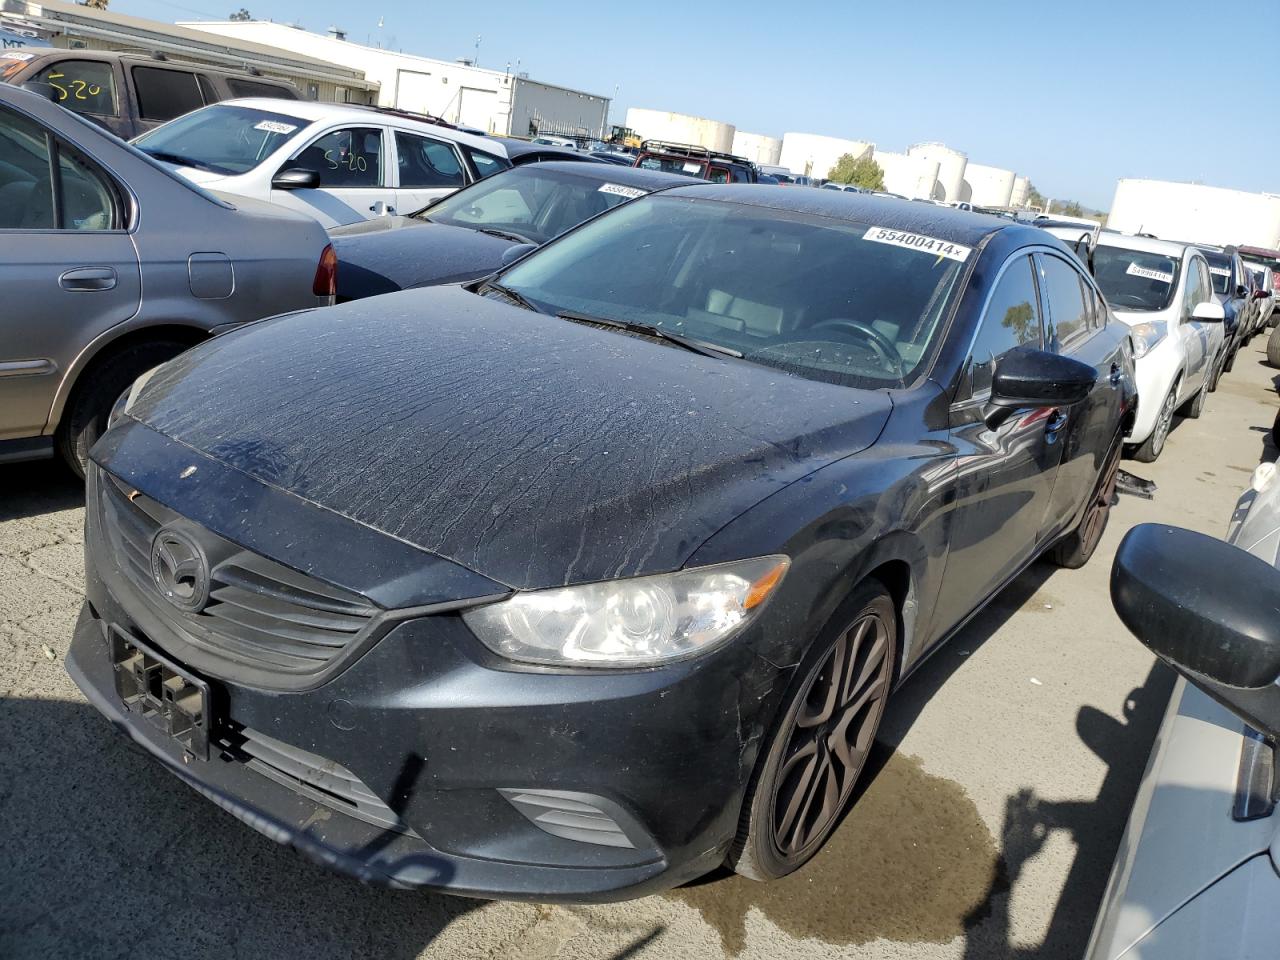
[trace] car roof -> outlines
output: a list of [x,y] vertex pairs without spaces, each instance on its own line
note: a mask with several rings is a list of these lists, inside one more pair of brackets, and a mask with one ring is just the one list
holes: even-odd
[[1165,240],[1134,235],[1111,233],[1100,233],[1096,245],[1146,252],[1163,254],[1179,259],[1184,258],[1188,250],[1198,249],[1193,245],[1170,240]]
[[231,99],[208,105],[205,109],[228,105],[242,106],[291,115],[311,122],[377,122],[410,129],[414,128],[502,156],[506,156],[506,147],[494,138],[479,134],[471,134],[446,123],[439,124],[392,111],[382,111],[376,108],[357,104],[341,104],[279,98],[250,97]]
[[603,163],[583,163],[579,161],[547,161],[516,168],[531,174],[544,170],[555,171],[570,174],[583,179],[653,190],[685,185],[695,185],[704,182],[698,179],[677,174],[632,167],[625,167]]
[[528,153],[557,154],[562,154],[568,157],[578,157],[583,156],[582,152],[559,146],[553,143],[536,143],[532,141],[506,136],[496,136],[486,138],[504,145],[507,149],[508,156],[514,158]]
[[[905,232],[918,233],[952,242],[973,246],[995,232],[1016,229],[1018,225],[998,217],[945,207],[859,193],[823,189],[801,190],[780,186],[756,185],[704,184],[677,188],[671,194],[699,199],[728,201],[782,211],[801,213],[872,224]],[[1044,232],[1027,226],[1027,237],[1033,241]]]

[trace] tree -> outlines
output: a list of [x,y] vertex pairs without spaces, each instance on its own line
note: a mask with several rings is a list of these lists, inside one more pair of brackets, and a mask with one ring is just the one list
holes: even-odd
[[79,4],[92,9],[102,10],[106,10],[108,6],[108,0],[81,0],[83,1]]
[[1076,201],[1067,201],[1064,206],[1062,212],[1065,216],[1080,217],[1084,216],[1084,209],[1080,203]]
[[1026,203],[1028,207],[1038,207],[1043,209],[1045,206],[1045,198],[1037,189],[1034,185],[1028,181],[1028,191]]
[[229,15],[229,20],[234,21],[249,21],[254,18],[246,8],[242,7],[236,11]]
[[851,154],[843,154],[828,173],[827,179],[837,183],[854,185],[865,189],[884,190],[884,177],[882,168],[868,156],[856,158]]

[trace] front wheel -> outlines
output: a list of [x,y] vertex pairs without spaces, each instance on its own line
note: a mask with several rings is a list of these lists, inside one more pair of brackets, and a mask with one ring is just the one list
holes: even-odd
[[789,874],[807,862],[829,837],[854,791],[875,738],[894,675],[897,615],[890,595],[877,580],[860,584],[804,659],[797,683],[748,789],[737,834],[726,861],[735,872],[755,880],[772,880]]
[[1189,419],[1198,419],[1202,414],[1206,405],[1207,395],[1209,391],[1209,377],[1207,376],[1204,384],[1201,388],[1190,400],[1185,403],[1181,411],[1181,415]]
[[1278,327],[1269,335],[1266,352],[1268,364],[1274,368],[1280,368],[1280,327]]
[[1150,463],[1158,459],[1164,448],[1174,417],[1178,384],[1175,383],[1165,398],[1150,436],[1134,451],[1134,458],[1141,462]]

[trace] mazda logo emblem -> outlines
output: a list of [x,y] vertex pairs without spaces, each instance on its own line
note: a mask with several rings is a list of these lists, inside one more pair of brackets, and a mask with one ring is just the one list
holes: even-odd
[[209,565],[204,553],[197,542],[180,530],[162,529],[153,538],[151,554],[151,570],[154,582],[166,600],[179,609],[192,613],[199,612],[207,604],[210,586]]

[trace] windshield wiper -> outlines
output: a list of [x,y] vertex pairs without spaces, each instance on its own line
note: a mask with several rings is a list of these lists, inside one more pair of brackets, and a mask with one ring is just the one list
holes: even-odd
[[532,240],[515,233],[490,227],[473,226],[472,228],[479,232],[502,239],[511,241],[521,244],[533,244]]
[[228,171],[217,166],[172,153],[141,148],[155,160],[215,173],[226,175]]
[[537,313],[546,313],[531,302],[528,298],[516,291],[496,281],[486,280],[483,284],[483,289],[492,289],[513,301],[524,309]]
[[644,336],[650,336],[705,356],[742,358],[743,354],[736,350],[671,332],[656,325],[607,318],[564,309],[556,314],[557,318],[578,322],[598,324],[615,328]]

